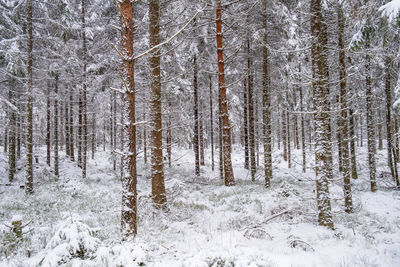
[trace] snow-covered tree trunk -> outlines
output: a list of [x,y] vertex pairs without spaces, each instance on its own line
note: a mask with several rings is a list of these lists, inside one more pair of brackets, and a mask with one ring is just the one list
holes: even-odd
[[326,30],[322,24],[324,23],[321,8],[321,0],[311,0],[311,33],[313,42],[311,50],[313,67],[313,89],[314,107],[315,111],[314,115],[315,127],[315,155],[316,177],[316,185],[318,216],[318,221],[320,225],[333,229],[334,225],[332,219],[329,191],[330,162],[329,158],[330,148],[330,125],[329,104],[327,82],[328,79],[326,71],[327,58],[326,51],[323,47],[325,40]]
[[200,157],[199,142],[199,112],[198,91],[198,74],[197,57],[198,56],[194,55],[193,60],[193,97],[194,101],[193,110],[194,114],[193,143],[193,148],[195,155],[195,173],[198,177],[200,174],[200,160],[199,155]]
[[346,65],[345,58],[346,60],[344,41],[344,29],[345,25],[343,13],[343,7],[339,3],[337,12],[338,14],[338,35],[339,57],[340,100],[340,134],[341,138],[340,147],[342,159],[342,167],[344,186],[345,212],[350,213],[353,211],[351,184],[350,162],[350,158],[348,138],[348,126],[347,93],[346,82],[347,76],[346,69]]
[[122,59],[123,83],[125,88],[124,101],[125,112],[128,113],[128,119],[124,122],[127,139],[128,151],[126,151],[124,157],[125,161],[122,182],[122,230],[125,235],[137,235],[137,187],[136,152],[136,133],[135,98],[134,71],[133,49],[134,43],[133,2],[129,0],[125,0],[120,4],[121,20],[121,33]]
[[82,129],[83,138],[82,147],[82,177],[86,179],[87,166],[87,162],[88,140],[88,130],[87,123],[88,125],[87,114],[87,56],[86,33],[85,10],[85,0],[81,0],[81,6],[82,40],[82,49],[83,53],[82,57],[83,63],[82,99],[82,124],[83,122]]
[[26,191],[29,195],[33,193],[33,75],[32,71],[33,59],[32,53],[33,43],[33,36],[32,13],[32,0],[26,0],[27,8],[27,31],[28,35],[27,42],[27,52],[28,56],[27,67],[28,81],[27,87],[28,103],[27,108],[28,114],[27,123],[28,121],[27,134],[27,176]]
[[376,178],[376,161],[375,157],[376,153],[376,146],[375,125],[373,105],[373,97],[371,75],[371,68],[370,41],[370,30],[372,29],[367,29],[366,32],[365,48],[366,50],[365,62],[366,88],[366,104],[367,126],[368,148],[368,160],[370,181],[371,187],[371,191],[373,192],[377,191]]
[[213,172],[215,167],[214,158],[214,138],[213,113],[213,104],[212,85],[212,78],[210,74],[209,80],[210,78],[209,85],[209,96],[210,114],[210,134],[211,152],[212,170]]
[[58,107],[58,88],[59,78],[58,73],[55,73],[54,84],[54,94],[55,92],[54,99],[54,123],[53,127],[54,131],[54,173],[57,178],[58,178],[59,174],[59,133],[58,128],[59,130],[59,124],[58,120],[59,116]]
[[271,118],[271,94],[269,67],[269,56],[267,44],[268,44],[268,18],[267,13],[269,0],[263,0],[263,6],[262,10],[263,14],[263,26],[264,30],[263,39],[263,74],[262,78],[263,94],[263,113],[262,111],[263,119],[263,124],[264,146],[264,171],[265,187],[269,188],[271,184],[272,174],[272,141]]

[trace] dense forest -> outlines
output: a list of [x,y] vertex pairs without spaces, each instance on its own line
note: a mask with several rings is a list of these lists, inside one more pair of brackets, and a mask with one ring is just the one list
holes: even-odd
[[0,0],[0,266],[400,266],[400,0],[134,0]]

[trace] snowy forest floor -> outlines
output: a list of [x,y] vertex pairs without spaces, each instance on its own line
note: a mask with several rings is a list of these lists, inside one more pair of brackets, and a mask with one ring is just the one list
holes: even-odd
[[[25,182],[25,161],[19,161],[16,179],[11,186],[3,186],[8,180],[6,155],[0,151],[0,266],[191,266],[400,266],[400,192],[392,189],[393,181],[380,173],[388,172],[386,161],[386,150],[378,150],[378,192],[370,193],[366,148],[359,148],[358,161],[359,179],[352,180],[355,211],[352,215],[344,213],[341,175],[337,173],[330,186],[335,227],[333,231],[317,225],[314,173],[310,168],[304,175],[301,170],[301,151],[294,150],[292,169],[288,169],[278,150],[274,154],[274,175],[271,188],[265,189],[260,165],[256,182],[251,182],[249,171],[243,169],[243,149],[234,145],[233,158],[236,187],[225,187],[219,178],[217,155],[215,172],[211,171],[211,162],[208,149],[206,156],[206,166],[202,167],[201,178],[194,175],[194,154],[191,150],[173,149],[173,164],[171,168],[165,167],[166,184],[169,212],[163,213],[154,209],[150,197],[151,188],[150,169],[143,166],[143,159],[139,158],[139,182],[138,235],[134,240],[121,241],[120,226],[121,202],[121,185],[118,172],[114,173],[109,152],[100,151],[88,163],[88,177],[83,181],[79,167],[60,153],[60,178],[56,180],[46,162],[44,148],[39,151],[39,163],[35,168],[34,195],[27,195],[18,187]],[[17,215],[22,216],[23,232],[22,239],[18,239],[10,230],[12,218]]]

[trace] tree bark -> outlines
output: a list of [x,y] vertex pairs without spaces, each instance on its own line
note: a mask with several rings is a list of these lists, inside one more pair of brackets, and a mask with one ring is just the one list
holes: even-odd
[[59,114],[58,109],[58,85],[59,77],[57,72],[55,75],[55,82],[54,86],[55,90],[54,101],[54,123],[53,127],[54,131],[54,173],[57,179],[58,179],[59,175],[59,137],[58,126],[59,128],[58,118]]
[[33,39],[32,13],[32,0],[27,0],[27,26],[28,32],[27,47],[28,59],[27,63],[28,83],[28,103],[27,107],[28,113],[27,144],[27,178],[26,191],[29,195],[33,193],[33,75],[32,71],[33,59],[32,55]]
[[341,111],[340,115],[340,125],[341,145],[342,167],[344,186],[345,212],[349,213],[353,212],[351,185],[350,160],[349,145],[348,140],[349,136],[348,131],[347,94],[346,81],[347,77],[346,70],[344,38],[344,23],[343,8],[340,3],[338,6],[338,27],[339,31],[338,35],[339,57],[339,67],[340,89],[340,107]]
[[247,69],[248,73],[248,110],[249,116],[248,114],[249,130],[249,147],[250,161],[251,181],[255,181],[256,168],[255,153],[255,135],[254,118],[254,114],[253,87],[252,63],[250,44],[250,40],[248,37],[247,42],[247,48],[248,64]]
[[244,142],[245,162],[245,169],[249,169],[249,136],[248,117],[248,88],[247,83],[245,78],[244,82],[243,95],[243,132]]
[[71,161],[73,161],[75,160],[74,149],[74,121],[73,102],[73,87],[71,87],[70,94],[70,98],[69,105],[70,103],[69,114],[70,115],[69,119],[70,143],[70,153]]
[[51,108],[50,91],[50,81],[47,82],[46,99],[46,152],[47,150],[46,157],[46,162],[49,167],[51,164],[51,122],[50,124],[51,118],[51,111],[50,106]]
[[128,146],[128,153],[124,157],[125,164],[124,169],[124,174],[122,180],[122,230],[126,236],[137,234],[137,191],[136,148],[136,132],[135,101],[134,70],[134,60],[132,58],[133,54],[134,36],[133,13],[133,3],[129,0],[125,0],[120,4],[121,20],[121,42],[123,58],[122,63],[123,76],[125,88],[124,101],[126,108],[127,106],[128,120],[125,128],[127,136]]
[[324,21],[321,9],[321,0],[311,0],[311,34],[314,39],[311,50],[313,69],[313,86],[314,108],[317,111],[314,113],[315,127],[315,149],[316,181],[318,216],[318,221],[320,225],[333,229],[334,227],[332,219],[330,198],[329,193],[329,185],[330,167],[329,154],[331,153],[329,140],[330,130],[329,104],[327,82],[328,79],[326,71],[327,57],[326,51],[324,48],[326,30],[323,25]]
[[371,191],[373,192],[377,191],[376,178],[376,162],[375,158],[376,150],[375,123],[373,111],[373,98],[371,78],[371,57],[369,49],[370,49],[370,29],[367,29],[366,36],[366,41],[365,45],[366,51],[365,65],[366,77],[366,102],[367,124],[368,150],[368,158],[370,181],[371,187]]
[[82,132],[83,136],[82,159],[82,177],[86,179],[87,165],[88,138],[87,115],[87,58],[86,34],[85,11],[85,0],[81,0],[81,11],[82,33],[82,41],[83,59],[82,57],[83,63],[83,75],[82,98],[82,105],[83,125]]
[[224,170],[225,186],[232,186],[235,184],[231,158],[231,142],[230,125],[228,109],[228,101],[226,92],[225,81],[224,59],[223,56],[223,44],[222,21],[222,7],[221,0],[216,0],[216,35],[217,49],[219,90],[221,99],[220,104],[220,113],[222,128],[223,154]]
[[199,113],[198,92],[198,74],[197,59],[196,55],[194,55],[193,62],[193,68],[194,72],[193,77],[194,107],[194,124],[193,133],[194,131],[193,140],[193,147],[195,155],[195,173],[198,177],[200,174],[200,164],[199,137]]
[[210,74],[210,85],[209,90],[210,102],[210,133],[211,151],[212,170],[213,172],[215,167],[214,158],[214,138],[213,113],[212,88],[212,78]]
[[[152,142],[152,193],[153,201],[157,208],[166,209],[166,205],[167,201],[165,193],[164,175],[163,166],[162,135],[162,121],[161,90],[160,59],[160,50],[154,50],[150,53],[151,85],[152,94],[151,99],[151,122],[152,130],[151,134]],[[159,45],[160,41],[159,33],[160,29],[160,7],[159,0],[150,0],[149,5],[149,19],[150,23],[149,30],[150,48]]]

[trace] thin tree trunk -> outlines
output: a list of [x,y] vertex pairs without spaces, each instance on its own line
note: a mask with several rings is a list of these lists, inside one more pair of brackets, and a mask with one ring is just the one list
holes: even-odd
[[203,111],[204,113],[203,101],[200,101],[200,106],[199,104],[200,109],[199,116],[199,145],[200,153],[199,151],[200,157],[200,165],[203,166],[205,165],[204,145],[204,138],[203,119]]
[[70,115],[68,109],[68,102],[66,98],[65,100],[65,107],[64,105],[65,113],[65,118],[64,116],[65,122],[65,132],[66,144],[65,148],[66,150],[66,154],[67,156],[71,156],[70,149],[70,140],[69,123],[69,117]]
[[129,0],[125,0],[120,4],[121,20],[121,40],[122,52],[124,56],[122,62],[123,75],[126,92],[124,95],[124,102],[127,107],[128,121],[126,128],[128,139],[128,153],[124,155],[125,161],[125,169],[122,181],[122,221],[122,230],[125,235],[137,235],[137,191],[136,187],[137,183],[136,156],[136,132],[135,101],[134,72],[134,60],[128,60],[125,58],[131,58],[133,55],[134,29],[133,20],[133,3]]
[[[268,0],[263,0],[263,25],[264,29],[263,42],[264,42],[263,49],[263,76],[262,80],[263,92],[263,124],[264,146],[264,165],[265,187],[270,187],[272,178],[272,145],[271,114],[271,93],[269,71],[269,55],[267,46],[268,42],[268,28],[267,4]],[[279,137],[278,139],[278,145],[279,143]]]
[[286,112],[283,108],[282,110],[282,114],[281,118],[282,122],[282,132],[283,150],[283,157],[284,161],[288,161],[287,144],[287,133],[286,116]]
[[209,90],[210,100],[210,133],[211,151],[212,170],[213,172],[215,167],[214,164],[214,137],[213,118],[213,110],[212,91],[212,78],[210,74],[210,86]]
[[249,136],[248,117],[248,88],[247,83],[245,78],[244,82],[243,95],[243,128],[244,134],[243,132],[244,142],[245,162],[245,169],[249,169]]
[[28,117],[27,140],[27,178],[26,191],[29,195],[33,193],[33,78],[32,67],[33,63],[32,54],[33,39],[32,12],[32,0],[27,0],[27,23],[28,33],[27,46],[28,60],[27,64],[28,82]]
[[[16,132],[16,115],[14,110],[10,109],[7,115],[8,115],[9,121],[8,126],[9,134],[8,139],[9,137],[8,146],[9,144],[8,153],[9,173],[8,177],[10,183],[13,182],[16,170],[16,136],[15,138]],[[8,99],[11,104],[15,105],[15,94],[12,93],[15,89],[15,81],[13,78],[9,78],[11,79],[9,87],[8,95]]]
[[195,173],[198,177],[200,174],[200,161],[199,156],[200,158],[199,143],[199,113],[198,92],[198,80],[197,75],[198,77],[197,71],[198,73],[197,66],[197,57],[198,56],[194,55],[193,62],[194,75],[193,76],[194,108],[194,126],[193,133],[194,131],[193,140],[193,147],[195,155]]
[[230,130],[231,130],[229,118],[228,107],[228,101],[226,92],[225,81],[224,59],[223,56],[223,44],[222,21],[222,7],[221,0],[217,0],[216,9],[216,37],[217,47],[219,86],[220,95],[221,99],[220,104],[220,113],[222,128],[223,154],[224,170],[225,186],[232,186],[235,184],[231,158],[231,137]]
[[[294,126],[293,124],[294,132],[294,145],[297,150],[300,150],[299,134],[298,127],[298,118],[296,113],[293,114],[293,118]],[[297,107],[297,91],[296,88],[293,92],[293,102],[294,108],[296,111]]]
[[50,106],[51,108],[50,91],[50,81],[47,82],[46,99],[46,152],[47,150],[46,157],[46,162],[49,167],[51,164],[51,122],[50,124],[51,118],[51,113]]
[[[168,97],[168,105],[169,109],[168,113],[167,130],[167,146],[168,164],[169,168],[171,168],[172,160],[171,162],[172,152],[172,133],[171,118],[172,106],[171,101]],[[203,152],[203,162],[204,160],[204,150]]]
[[[299,88],[300,92],[300,102],[301,120],[301,130],[302,156],[302,168],[304,174],[306,171],[306,153],[305,134],[304,116],[303,111],[304,111],[303,102],[303,88],[301,87]],[[299,72],[301,75],[301,66],[299,63]],[[301,81],[300,79],[300,83],[301,85]]]
[[55,82],[54,86],[55,86],[54,106],[54,126],[53,124],[54,132],[54,173],[57,179],[59,176],[59,141],[58,126],[59,128],[58,121],[58,115],[59,117],[58,108],[58,83],[59,77],[57,72],[55,75]]
[[288,164],[288,168],[291,168],[291,149],[290,126],[290,121],[289,112],[286,112],[286,118],[287,124],[286,122],[287,128],[287,154]]
[[[219,172],[221,181],[223,178],[224,180],[224,170],[223,155],[223,151],[222,132],[222,124],[221,117],[219,114],[218,119],[218,123],[219,141]],[[218,101],[219,105],[218,106],[218,111],[220,115],[221,113],[221,101],[220,90],[218,90]]]
[[351,164],[351,172],[353,180],[358,178],[357,167],[356,155],[355,140],[354,121],[354,113],[352,108],[349,108],[349,130],[350,144]]
[[73,161],[75,160],[74,149],[74,121],[73,102],[73,87],[71,87],[70,94],[70,100],[69,102],[70,106],[69,111],[69,119],[70,143],[70,153],[71,161]]
[[[337,128],[336,130],[337,134],[338,152],[338,165],[339,172],[342,172],[343,170],[343,149],[342,138],[346,138],[342,136],[342,128],[341,130],[342,124],[342,118],[339,116],[342,116],[341,111],[340,114],[337,119]],[[337,95],[337,99],[336,97],[337,102],[341,108],[341,95]],[[340,77],[340,80],[344,78],[342,77]],[[342,48],[338,47],[340,48],[338,49],[344,49]]]
[[381,121],[383,120],[382,115],[382,110],[380,109],[379,108],[378,113],[379,122],[377,126],[378,128],[378,150],[382,150],[383,148],[383,135],[382,130],[383,132],[382,127],[383,129],[382,123]]
[[248,37],[247,42],[247,48],[248,64],[247,68],[248,74],[248,110],[249,116],[248,114],[249,128],[249,147],[250,159],[251,181],[255,181],[256,168],[255,155],[255,137],[254,130],[255,132],[254,125],[254,112],[253,89],[253,85],[252,64],[250,44],[250,40]]
[[96,150],[97,145],[96,136],[96,129],[97,131],[96,124],[96,113],[94,109],[94,97],[92,100],[93,113],[92,114],[92,158],[94,161]]
[[[167,201],[165,193],[164,175],[163,166],[162,135],[162,121],[161,90],[160,59],[160,50],[155,50],[150,53],[151,85],[152,96],[151,97],[151,111],[152,131],[151,135],[152,139],[152,193],[153,201],[157,208],[166,209],[166,203]],[[150,27],[149,31],[150,47],[158,46],[160,42],[159,34],[160,28],[160,9],[159,0],[150,0],[149,5],[149,17]]]
[[81,11],[82,33],[82,47],[83,53],[82,57],[83,63],[83,70],[82,103],[83,127],[82,132],[83,136],[82,159],[82,177],[86,179],[87,171],[87,159],[88,143],[87,110],[87,73],[87,58],[86,35],[85,11],[85,0],[81,0]]
[[[144,160],[144,164],[147,165],[147,130],[146,132],[147,127],[147,123],[143,125],[143,146]],[[146,107],[144,103],[143,114],[143,121],[146,121]]]

